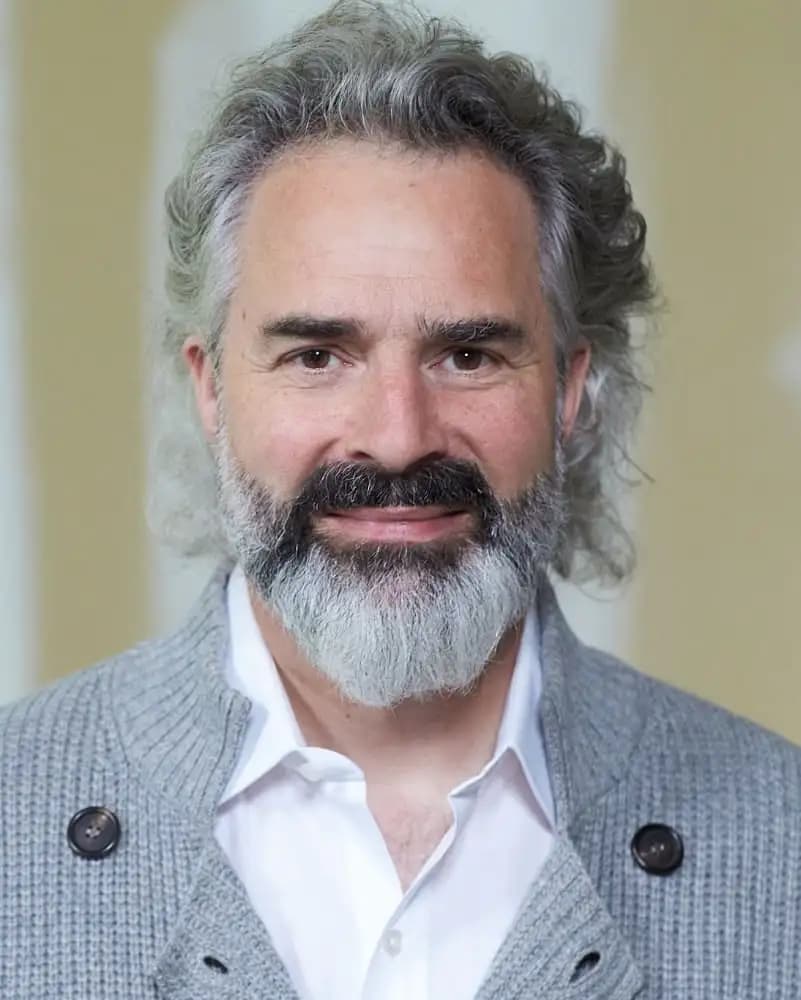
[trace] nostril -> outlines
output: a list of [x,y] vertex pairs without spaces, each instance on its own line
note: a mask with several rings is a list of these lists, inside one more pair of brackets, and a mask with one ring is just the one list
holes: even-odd
[[585,977],[588,974],[599,964],[601,956],[597,951],[592,951],[581,957],[575,967],[571,976],[570,982],[574,983]]
[[221,961],[213,956],[208,955],[203,958],[204,964],[209,968],[221,974],[228,974],[228,967]]

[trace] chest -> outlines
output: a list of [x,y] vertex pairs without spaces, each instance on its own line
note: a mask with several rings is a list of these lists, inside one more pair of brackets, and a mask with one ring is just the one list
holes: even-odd
[[398,875],[403,891],[407,890],[454,822],[452,810],[446,798],[432,800],[422,803],[410,803],[401,796],[368,792],[368,807],[380,831]]

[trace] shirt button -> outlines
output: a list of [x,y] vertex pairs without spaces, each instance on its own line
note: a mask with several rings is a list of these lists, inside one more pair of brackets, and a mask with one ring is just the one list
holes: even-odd
[[384,948],[387,953],[392,956],[396,956],[401,952],[403,940],[402,933],[396,929],[392,929],[387,932],[384,937]]

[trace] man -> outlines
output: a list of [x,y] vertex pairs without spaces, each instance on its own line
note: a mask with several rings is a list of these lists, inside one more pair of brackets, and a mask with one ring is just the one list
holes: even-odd
[[[0,995],[11,998],[483,998],[797,998],[801,993],[801,830],[799,749],[729,714],[646,678],[574,638],[560,614],[547,573],[621,578],[631,562],[607,489],[640,398],[629,324],[653,299],[641,217],[632,204],[622,159],[599,138],[581,132],[575,112],[518,57],[490,55],[463,29],[406,11],[346,0],[241,67],[168,193],[170,304],[162,375],[182,370],[207,448],[171,459],[184,481],[183,545],[195,550],[217,546],[224,559],[186,626],[3,711]],[[202,485],[210,455],[217,489],[207,504]]]

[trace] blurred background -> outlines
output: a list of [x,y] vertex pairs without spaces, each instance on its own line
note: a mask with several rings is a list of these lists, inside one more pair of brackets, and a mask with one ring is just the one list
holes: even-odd
[[[650,249],[668,306],[648,367],[653,389],[641,426],[636,457],[650,476],[626,500],[627,517],[637,539],[641,563],[631,586],[603,595],[562,587],[567,614],[582,637],[628,658],[644,671],[717,701],[801,742],[801,544],[798,526],[801,507],[801,7],[797,0],[494,0],[432,0],[427,9],[458,16],[497,48],[521,51],[548,67],[555,84],[584,107],[588,124],[607,133],[626,152],[636,198],[650,223]],[[11,700],[177,623],[208,576],[209,565],[179,562],[150,540],[143,517],[148,427],[146,345],[158,323],[162,273],[161,200],[187,137],[231,59],[266,43],[323,5],[299,0],[150,0],[129,4],[97,0],[0,0],[0,543],[1,702]]]

